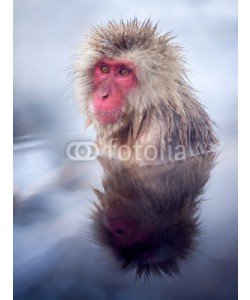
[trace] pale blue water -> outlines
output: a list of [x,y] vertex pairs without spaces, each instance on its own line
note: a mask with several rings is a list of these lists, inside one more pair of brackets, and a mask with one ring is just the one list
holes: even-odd
[[237,169],[235,145],[231,145],[221,153],[206,185],[206,190],[199,210],[202,234],[199,236],[197,249],[189,255],[180,265],[180,273],[171,278],[167,274],[164,279],[153,275],[147,280],[135,280],[135,271],[130,271],[121,274],[119,267],[119,260],[103,246],[93,243],[93,233],[90,227],[92,221],[89,217],[93,202],[97,198],[92,191],[92,186],[102,190],[101,179],[103,172],[99,162],[69,162],[65,157],[63,152],[53,150],[53,144],[32,141],[21,143],[17,143],[15,151],[15,184],[16,188],[14,202],[14,275],[15,299],[198,299],[236,299],[237,287]]

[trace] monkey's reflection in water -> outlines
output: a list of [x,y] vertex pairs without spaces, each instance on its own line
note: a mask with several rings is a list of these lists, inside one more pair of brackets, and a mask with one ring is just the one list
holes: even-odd
[[171,276],[178,272],[180,262],[188,257],[189,253],[196,249],[198,236],[200,232],[199,225],[199,206],[204,188],[214,164],[215,154],[211,153],[205,155],[201,155],[184,160],[150,167],[130,167],[118,161],[99,158],[104,170],[103,186],[104,192],[94,190],[98,198],[93,213],[93,230],[95,240],[102,245],[108,247],[121,264],[121,270],[135,269],[138,278],[143,275],[147,277],[152,274],[159,275],[167,274]]

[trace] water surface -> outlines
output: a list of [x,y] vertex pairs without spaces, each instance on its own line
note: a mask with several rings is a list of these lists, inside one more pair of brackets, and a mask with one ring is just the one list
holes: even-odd
[[[208,158],[186,164],[150,168],[146,170],[134,169],[126,173],[123,166],[103,161],[79,162],[72,162],[67,159],[61,147],[56,147],[53,141],[28,139],[16,142],[15,149],[14,243],[14,285],[15,299],[236,299],[237,291],[237,177],[236,148],[234,143],[227,144],[218,157],[214,167]],[[98,200],[93,187],[107,195],[110,191],[104,190],[105,185],[114,189],[115,197],[107,199],[109,209],[104,211],[93,219],[90,215],[94,208],[93,203]],[[148,276],[144,276],[148,268],[141,269],[141,278],[138,278],[138,266],[144,261],[161,263],[165,261],[165,268],[159,268],[164,277],[153,271]],[[169,228],[175,223],[174,219],[182,215],[176,229],[169,232]],[[188,204],[184,213],[184,203],[189,195],[192,199],[193,208]],[[170,262],[185,253],[177,264],[177,268],[172,266]],[[130,266],[126,269],[123,261],[130,262]],[[119,197],[130,200],[118,202]],[[197,221],[193,219],[198,213],[199,217]],[[108,230],[113,236],[107,236]],[[152,247],[152,235],[155,240]]]

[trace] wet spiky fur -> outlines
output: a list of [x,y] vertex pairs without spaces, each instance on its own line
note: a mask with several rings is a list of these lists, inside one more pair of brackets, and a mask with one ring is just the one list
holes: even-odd
[[[166,147],[169,142],[183,146],[189,151],[195,153],[209,151],[213,145],[217,143],[210,119],[202,106],[197,100],[187,79],[184,58],[180,47],[172,42],[173,37],[170,33],[160,34],[158,30],[157,25],[153,26],[150,20],[140,22],[135,19],[130,21],[110,22],[105,26],[99,26],[92,28],[85,44],[81,45],[78,59],[75,66],[75,77],[76,95],[86,116],[86,123],[94,125],[97,131],[97,137],[100,144],[106,143],[111,139],[116,139],[119,145],[126,144],[131,146],[137,143],[144,144],[149,143]],[[136,66],[138,82],[138,86],[128,93],[126,103],[123,108],[123,116],[116,124],[100,125],[93,117],[91,106],[93,91],[92,83],[93,69],[97,61],[104,57],[119,59],[125,59],[133,62]]]

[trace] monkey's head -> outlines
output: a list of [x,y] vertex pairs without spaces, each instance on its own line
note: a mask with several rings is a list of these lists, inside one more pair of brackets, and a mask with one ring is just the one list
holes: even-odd
[[[172,109],[180,114],[184,111],[178,91],[180,86],[184,86],[185,69],[179,47],[171,42],[172,38],[170,33],[160,35],[156,26],[152,26],[151,21],[140,22],[136,19],[128,22],[123,21],[119,23],[109,22],[107,26],[97,26],[91,30],[87,40],[79,49],[79,56],[75,68],[75,78],[77,98],[81,101],[86,117],[87,124],[93,123],[99,132],[106,136],[123,130],[133,124],[133,135],[140,130],[142,121],[146,121],[152,111],[159,111],[162,106],[167,105]],[[157,119],[157,112],[154,117]]]

